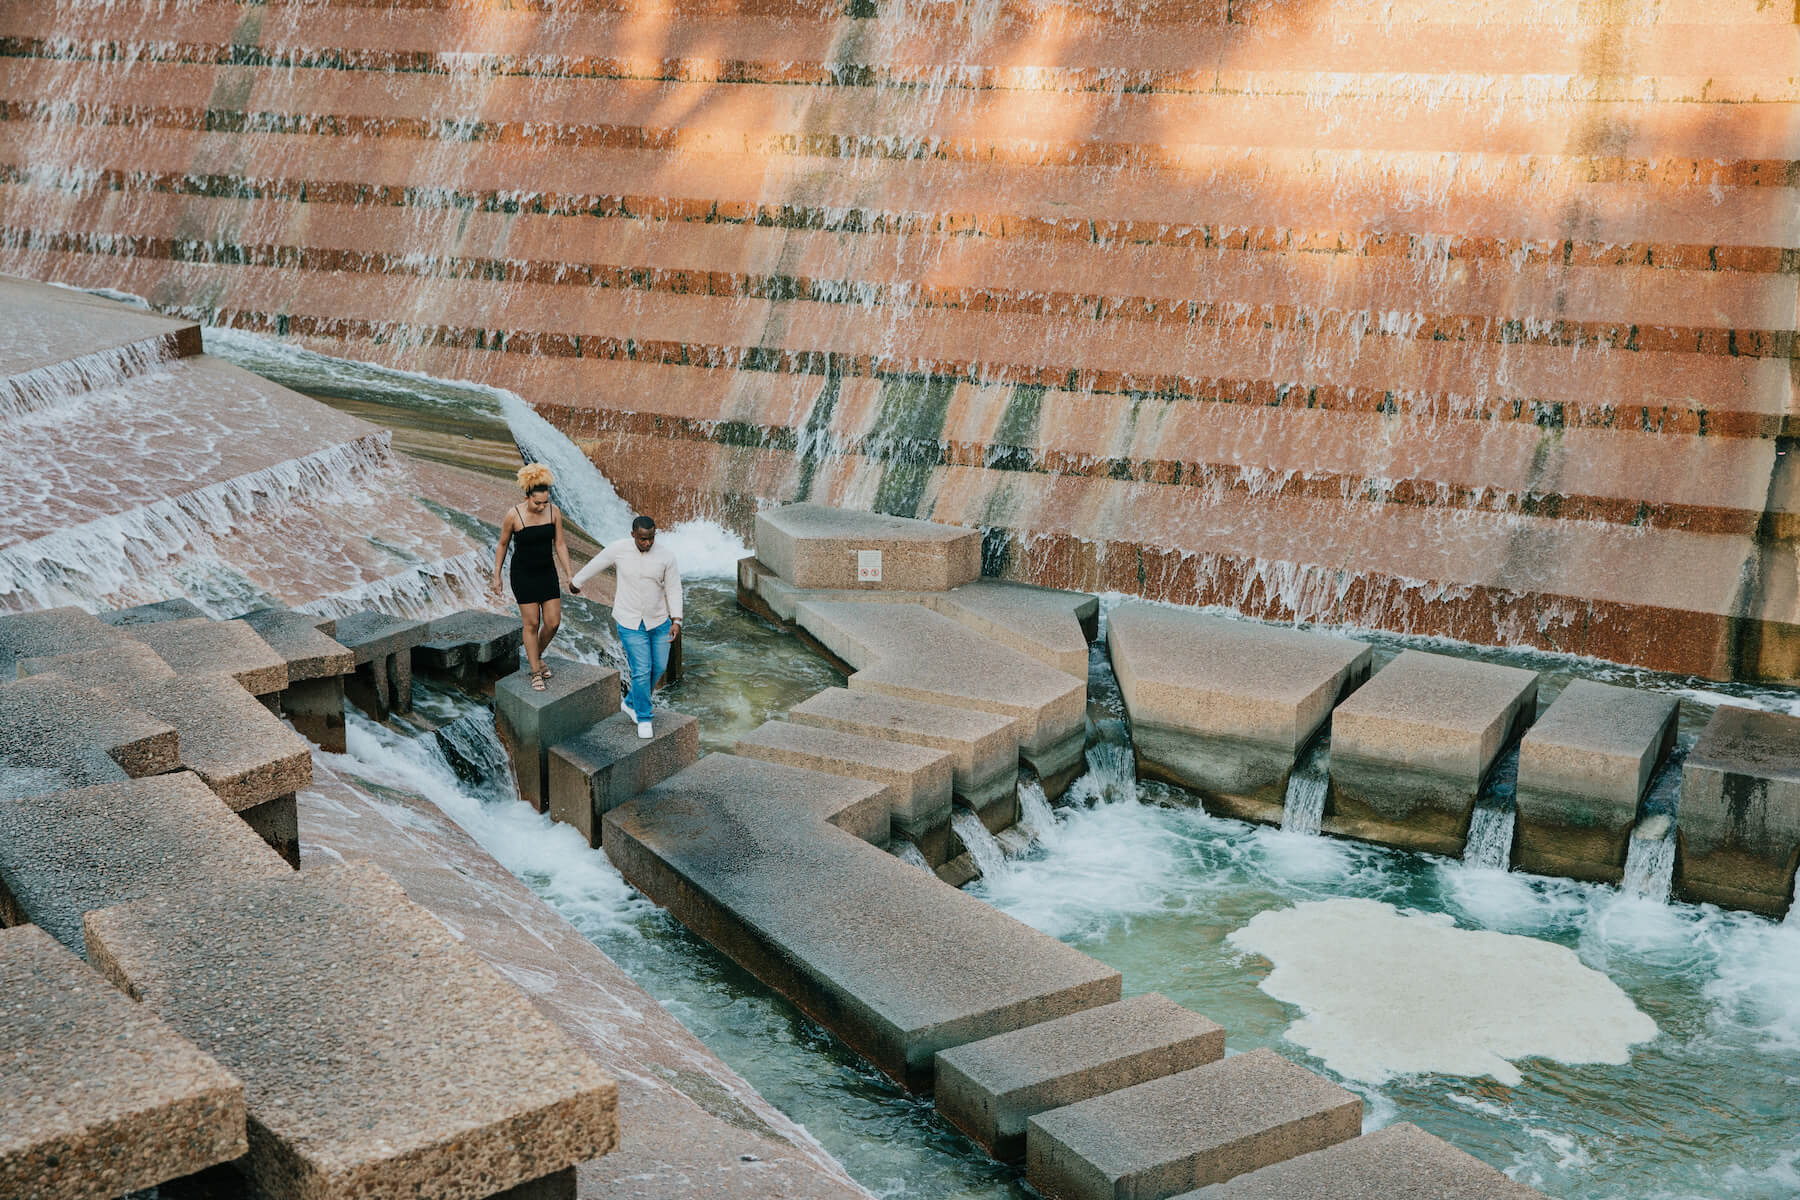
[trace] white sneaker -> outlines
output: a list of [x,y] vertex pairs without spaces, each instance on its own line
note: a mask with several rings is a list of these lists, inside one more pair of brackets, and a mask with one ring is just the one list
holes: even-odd
[[637,724],[637,736],[641,739],[650,739],[653,735],[652,722],[645,720],[639,720]]

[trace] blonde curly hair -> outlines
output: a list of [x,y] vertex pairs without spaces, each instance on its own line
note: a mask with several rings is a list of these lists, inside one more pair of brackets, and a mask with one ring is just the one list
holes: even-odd
[[541,463],[530,463],[521,468],[517,473],[516,477],[520,487],[528,495],[534,491],[551,487],[554,482],[554,476],[550,469]]

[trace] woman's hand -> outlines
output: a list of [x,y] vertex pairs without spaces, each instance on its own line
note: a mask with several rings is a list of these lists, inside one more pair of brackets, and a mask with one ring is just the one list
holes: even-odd
[[491,591],[498,596],[503,596],[502,582],[499,574],[495,573],[491,580]]

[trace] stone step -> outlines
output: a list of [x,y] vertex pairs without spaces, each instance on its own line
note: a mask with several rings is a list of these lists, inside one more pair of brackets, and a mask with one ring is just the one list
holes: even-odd
[[697,761],[699,753],[698,721],[686,714],[665,710],[654,715],[652,738],[643,740],[637,736],[637,723],[632,713],[616,712],[576,735],[549,745],[547,777],[548,811],[552,819],[575,827],[594,848],[601,844],[604,814]]
[[1354,1138],[1361,1130],[1361,1100],[1352,1093],[1264,1048],[1036,1115],[1027,1123],[1027,1180],[1051,1200],[1156,1200]]
[[412,707],[412,658],[414,649],[429,636],[429,623],[366,610],[336,617],[333,638],[351,652],[355,664],[353,677],[345,681],[346,697],[374,720],[386,720],[392,711],[409,712]]
[[1187,610],[1128,603],[1116,606],[1108,616],[1108,648],[1128,714],[1139,773],[1172,782],[1200,793],[1208,808],[1242,819],[1280,824],[1289,777],[1303,749],[1330,718],[1334,705],[1369,677],[1373,651],[1368,644],[1340,637],[1219,617]]
[[1058,795],[1081,767],[1086,715],[1086,684],[1040,662],[992,642],[955,621],[913,605],[807,601],[796,613],[799,627],[857,670],[848,680],[851,689],[1007,715],[1018,723],[1020,760],[1037,772],[1050,795]]
[[18,660],[88,650],[127,643],[133,639],[82,609],[71,605],[53,608],[0,614],[0,681],[19,678]]
[[890,591],[944,591],[970,582],[980,576],[981,539],[978,530],[808,503],[796,503],[756,513],[755,542],[758,557],[784,581],[797,588]]
[[1333,711],[1329,795],[1323,825],[1325,831],[1455,857],[1462,855],[1473,809],[1484,778],[1507,745],[1535,720],[1538,679],[1534,671],[1409,650],[1403,652]]
[[0,1110],[8,1115],[0,1130],[0,1195],[23,1197],[111,1197],[165,1183],[233,1159],[247,1152],[244,1086],[239,1079],[144,1006],[131,1001],[38,927],[28,925],[0,931],[0,1086]]
[[1619,884],[1642,797],[1675,744],[1679,705],[1677,698],[1578,679],[1569,684],[1522,738],[1515,795],[1517,813],[1512,863],[1524,871]]
[[1677,830],[1676,894],[1683,899],[1715,903],[1781,916],[1793,903],[1793,881],[1800,866],[1800,717],[1724,705],[1717,709],[1683,763]]
[[1542,1200],[1543,1193],[1519,1183],[1481,1161],[1409,1123],[1401,1123],[1263,1168],[1229,1181],[1183,1194],[1175,1200],[1448,1200]]
[[15,798],[0,797],[0,924],[36,923],[74,953],[83,954],[82,914],[158,893],[209,888],[251,877],[288,874],[292,868],[264,842],[193,773],[183,772]]
[[42,287],[20,280],[0,279],[0,302],[12,315],[11,335],[0,358],[0,423],[75,400],[124,378],[158,372],[170,361],[202,352],[199,325],[117,305],[101,305],[78,293],[46,296]]
[[[244,614],[238,619],[255,630],[286,662],[289,686],[280,695],[281,714],[303,735],[328,752],[343,753],[347,750],[345,715],[346,678],[356,672],[355,654],[324,630],[316,616],[271,607]],[[335,629],[334,620],[324,623]]]
[[911,1091],[931,1088],[933,1055],[941,1050],[1119,999],[1119,974],[882,851],[889,821],[883,785],[722,754],[714,754],[606,815],[604,845],[608,856],[630,882]]
[[116,782],[175,770],[181,763],[177,728],[138,708],[122,705],[115,694],[49,675],[0,684],[0,797],[27,797],[48,792]]
[[432,620],[428,629],[426,640],[413,648],[412,655],[414,666],[421,670],[449,677],[468,685],[490,684],[500,676],[517,671],[523,640],[522,624],[517,616],[477,610],[468,610]]
[[950,825],[954,756],[950,751],[809,724],[771,720],[740,738],[732,750],[737,756],[886,784],[893,833],[914,842],[932,867],[940,866],[950,858]]
[[936,1056],[935,1104],[939,1114],[1003,1162],[1024,1158],[1027,1120],[1037,1114],[1213,1062],[1224,1055],[1224,1028],[1156,993],[1147,993],[943,1051]]
[[93,614],[103,623],[117,627],[173,621],[207,617],[207,613],[185,597],[177,597],[167,600],[154,602]]
[[551,656],[544,660],[553,673],[542,692],[531,687],[530,673],[522,667],[499,679],[494,688],[496,730],[512,761],[520,798],[542,813],[550,803],[549,757],[551,746],[577,736],[620,712],[620,676],[618,671]]
[[616,1087],[510,983],[459,946],[448,930],[375,867],[351,864],[208,891],[166,893],[87,915],[88,956],[110,979],[245,1080],[253,1150],[238,1165],[257,1189],[329,1198],[416,1191],[477,1197],[552,1177],[545,1195],[574,1196],[573,1166],[605,1153],[617,1143]]
[[869,691],[829,688],[815,694],[788,711],[787,721],[871,738],[944,750],[952,755],[952,787],[955,798],[974,811],[999,814],[1010,811],[1017,801],[1018,735],[1013,719],[1001,714],[908,699]]
[[179,675],[228,674],[249,693],[261,697],[278,695],[288,687],[287,659],[266,642],[252,625],[243,621],[215,621],[206,617],[128,625],[124,631],[135,640],[148,646]]

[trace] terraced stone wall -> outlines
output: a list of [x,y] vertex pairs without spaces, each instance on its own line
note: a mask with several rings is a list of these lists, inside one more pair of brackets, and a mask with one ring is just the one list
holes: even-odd
[[578,442],[632,502],[671,518],[710,514],[746,530],[757,504],[802,498],[983,527],[988,572],[1054,585],[1227,605],[1252,613],[1532,645],[1720,677],[1800,678],[1793,425],[1797,283],[1800,279],[1800,29],[1791,0],[1193,0],[1184,3],[584,0],[568,3],[0,0],[0,270],[139,293],[172,311],[280,334],[326,351],[515,389]]

